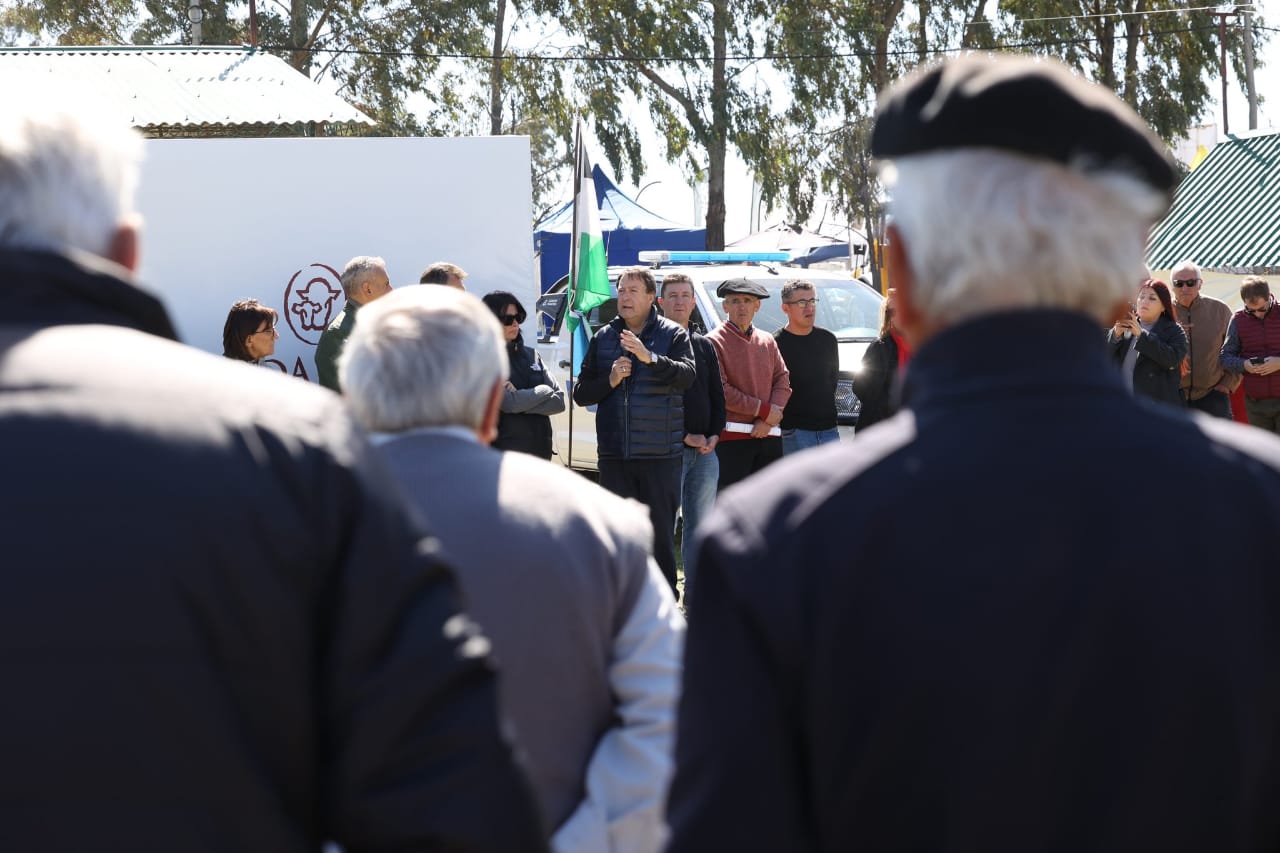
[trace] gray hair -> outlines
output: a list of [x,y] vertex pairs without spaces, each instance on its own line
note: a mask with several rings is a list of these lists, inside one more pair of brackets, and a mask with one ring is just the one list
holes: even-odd
[[785,301],[798,290],[816,291],[812,282],[802,279],[788,280],[783,286],[781,292],[781,299]]
[[1193,271],[1197,280],[1202,279],[1202,272],[1198,264],[1193,260],[1187,259],[1177,263],[1171,270],[1171,275],[1180,270],[1189,271]]
[[1105,325],[1116,303],[1130,298],[1145,269],[1143,256],[1149,226],[1167,210],[1167,198],[1130,174],[1117,171],[1085,170],[991,150],[975,149],[915,155],[882,164],[882,177],[891,190],[891,218],[904,239],[914,285],[913,302],[933,321],[949,326],[974,316],[1021,308],[1058,308],[1083,312]]
[[8,104],[0,113],[0,247],[54,250],[75,249],[106,257],[116,231],[134,215],[134,200],[142,154],[142,137],[123,122],[76,112]]
[[340,278],[345,294],[349,298],[356,293],[362,284],[375,274],[384,273],[386,265],[383,258],[372,256],[358,256],[351,259],[344,268]]
[[476,297],[459,290],[427,285],[401,287],[363,308],[339,361],[340,384],[357,419],[370,431],[394,433],[425,426],[457,426],[480,429],[493,386],[508,375],[508,361],[502,329],[492,312]]

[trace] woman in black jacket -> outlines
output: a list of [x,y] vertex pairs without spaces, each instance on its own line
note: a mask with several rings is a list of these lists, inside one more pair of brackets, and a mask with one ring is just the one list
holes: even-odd
[[861,409],[856,430],[860,431],[895,414],[897,410],[892,391],[895,379],[910,357],[909,347],[896,327],[895,316],[896,290],[890,287],[881,305],[880,336],[869,345],[863,356],[862,363],[855,380],[855,392],[861,404]]
[[1109,331],[1107,337],[1113,356],[1127,384],[1135,394],[1180,408],[1186,406],[1180,392],[1181,368],[1188,351],[1187,337],[1176,319],[1168,285],[1149,278],[1141,285],[1133,310]]
[[564,394],[551,372],[547,370],[534,350],[523,345],[520,326],[526,318],[526,311],[514,295],[505,291],[493,291],[481,298],[502,324],[509,358],[510,371],[501,408],[497,437],[492,446],[498,449],[528,453],[549,460],[553,453],[552,428],[549,416],[565,411]]

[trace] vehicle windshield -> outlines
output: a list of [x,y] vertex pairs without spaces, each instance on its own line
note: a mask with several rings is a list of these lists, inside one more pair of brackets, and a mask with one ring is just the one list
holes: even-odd
[[[879,335],[879,314],[881,297],[861,282],[854,280],[813,279],[817,301],[815,325],[829,330],[841,340],[873,340]],[[770,334],[787,324],[787,319],[781,307],[781,290],[787,279],[772,277],[751,279],[766,288],[771,297],[764,301],[753,323],[760,330]],[[714,293],[720,281],[706,281],[699,284],[715,312],[714,325],[726,320],[722,302]]]

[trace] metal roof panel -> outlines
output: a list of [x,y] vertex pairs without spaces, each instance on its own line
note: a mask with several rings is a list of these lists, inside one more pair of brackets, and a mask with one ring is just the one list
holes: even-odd
[[1195,260],[1202,268],[1240,274],[1251,273],[1272,274],[1280,271],[1280,132],[1265,132],[1231,137],[1215,146],[1201,164],[1184,178],[1177,189],[1171,211],[1153,230],[1148,246],[1147,263],[1153,269],[1168,269],[1186,257]]
[[298,122],[355,122],[373,125],[374,121],[336,95],[330,94],[276,56],[245,47],[169,47],[0,48],[0,90],[23,91],[43,100],[93,102],[108,110],[121,112],[135,127],[264,124],[290,124]]

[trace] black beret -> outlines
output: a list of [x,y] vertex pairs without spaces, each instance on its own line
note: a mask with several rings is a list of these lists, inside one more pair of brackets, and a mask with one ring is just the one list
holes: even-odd
[[1171,192],[1178,175],[1164,145],[1129,106],[1107,89],[1081,78],[1057,60],[1015,56],[967,55],[915,71],[888,89],[881,97],[870,148],[875,158],[893,158],[950,149],[992,148],[1088,169],[1103,167],[1128,171],[1160,191]]
[[770,295],[767,289],[762,285],[744,278],[725,280],[717,288],[716,293],[717,297],[722,298],[730,294],[740,294],[754,296],[760,299],[767,299]]

